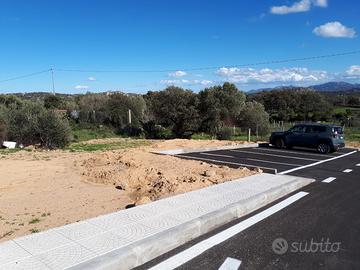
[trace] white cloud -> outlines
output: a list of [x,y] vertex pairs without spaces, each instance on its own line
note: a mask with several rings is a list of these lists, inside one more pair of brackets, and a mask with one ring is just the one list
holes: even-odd
[[219,76],[223,77],[228,81],[236,83],[250,83],[254,82],[259,83],[267,83],[284,82],[288,83],[301,82],[315,82],[323,80],[327,78],[328,76],[327,72],[325,71],[308,70],[307,68],[297,68],[299,67],[291,68],[273,69],[265,68],[257,70],[252,68],[239,68],[233,67],[231,68],[223,67],[216,72]]
[[83,85],[76,85],[74,88],[77,90],[84,90],[89,89],[89,86]]
[[302,0],[295,2],[289,6],[285,5],[279,6],[274,6],[270,8],[270,12],[273,14],[282,15],[292,13],[306,12],[310,10],[312,6],[316,6],[325,8],[328,5],[327,0]]
[[188,74],[184,71],[179,70],[174,72],[168,73],[169,78],[170,77],[176,77],[176,78],[185,76]]
[[160,82],[161,84],[170,85],[201,85],[205,86],[209,85],[214,84],[214,82],[210,80],[200,80],[194,79],[196,80],[179,79],[175,79],[173,80],[161,80]]
[[275,6],[271,7],[270,11],[271,13],[280,15],[292,13],[305,12],[310,10],[311,6],[311,1],[309,0],[302,0],[298,2],[296,2],[290,6],[283,5],[281,6]]
[[313,33],[319,36],[329,38],[353,38],[357,35],[355,29],[346,27],[339,22],[337,21],[333,21],[335,22],[329,22],[320,26],[316,27],[313,31]]
[[89,81],[96,81],[96,78],[91,76],[86,79]]
[[354,78],[360,77],[360,65],[353,65],[351,66],[350,66],[346,72],[347,77]]
[[314,0],[313,3],[315,6],[323,7],[327,7],[328,3],[327,4],[327,0]]

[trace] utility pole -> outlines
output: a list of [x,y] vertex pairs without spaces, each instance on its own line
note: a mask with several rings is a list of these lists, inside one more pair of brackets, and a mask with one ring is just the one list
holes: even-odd
[[52,68],[49,70],[51,71],[52,83],[52,90],[54,96],[55,94],[55,90],[54,75],[54,69]]
[[128,114],[129,125],[133,124],[132,123],[132,122],[131,115],[132,117],[131,113],[131,109],[129,109]]

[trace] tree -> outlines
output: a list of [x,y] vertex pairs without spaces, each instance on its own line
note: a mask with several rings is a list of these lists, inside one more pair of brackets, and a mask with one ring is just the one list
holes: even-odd
[[[108,100],[105,105],[105,109],[107,118],[110,123],[120,132],[124,131],[132,133],[135,129],[139,129],[144,117],[144,113],[146,109],[146,104],[144,99],[140,96],[131,96],[123,94],[113,94]],[[131,110],[131,126],[129,126],[129,110]]]
[[103,123],[106,119],[106,110],[105,106],[109,99],[109,97],[105,95],[101,94],[88,94],[81,96],[78,98],[79,114],[79,121],[83,123]]
[[63,109],[64,105],[64,103],[63,101],[59,96],[55,95],[49,95],[45,97],[44,102],[44,107],[47,109]]
[[257,101],[264,105],[265,109],[269,114],[272,120],[289,122],[290,121],[313,121],[326,120],[331,114],[331,106],[325,97],[325,96],[311,89],[303,88],[285,88],[277,90],[260,92],[249,96],[249,101]]
[[247,102],[242,110],[239,115],[237,121],[238,119],[238,124],[240,127],[247,128],[251,128],[252,132],[254,133],[257,131],[259,135],[266,135],[269,131],[269,116],[265,109],[263,105],[255,101],[251,101],[253,102]]
[[6,139],[7,135],[7,130],[6,113],[6,109],[5,107],[0,105],[0,146],[1,148],[1,143]]
[[199,115],[197,109],[198,103],[198,99],[196,94],[189,90],[185,90],[179,87],[171,86],[160,92],[148,92],[145,98],[149,108],[150,114],[150,120],[154,120],[154,122],[165,127],[171,128],[174,136],[182,138],[188,138],[198,129],[199,119]]
[[63,118],[59,115],[52,111],[44,110],[38,117],[37,127],[36,127],[39,138],[40,146],[50,149],[58,148],[62,148],[66,146],[71,140],[71,131],[70,126],[67,120]]
[[51,149],[64,147],[68,142],[69,144],[71,138],[70,133],[70,127],[68,121],[55,113],[55,112],[47,110],[39,103],[26,101],[21,108],[10,108],[8,111],[8,136],[10,140],[14,140],[19,144],[29,145],[34,144],[39,144],[44,147]]
[[234,84],[229,83],[225,83],[221,86],[216,86],[200,91],[199,96],[199,111],[202,119],[201,130],[209,132],[213,135],[218,134],[222,128],[226,125],[230,126],[234,124],[238,115],[242,109],[244,105],[246,97],[244,93],[238,90]]

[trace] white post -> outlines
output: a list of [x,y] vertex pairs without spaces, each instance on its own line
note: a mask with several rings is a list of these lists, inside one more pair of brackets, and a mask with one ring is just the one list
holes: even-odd
[[129,125],[131,125],[132,121],[131,116],[131,109],[129,109],[128,114]]
[[251,140],[251,128],[249,128],[248,131],[248,142],[252,141]]

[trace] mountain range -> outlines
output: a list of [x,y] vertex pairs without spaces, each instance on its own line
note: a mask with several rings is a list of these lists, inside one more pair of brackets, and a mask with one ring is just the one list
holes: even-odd
[[284,89],[301,88],[310,88],[320,92],[340,92],[345,91],[343,92],[350,91],[360,91],[360,84],[358,83],[351,83],[339,81],[340,82],[330,82],[322,84],[314,85],[306,87],[288,86],[280,86],[272,88],[264,88],[248,91],[248,93],[255,93],[264,91],[268,91]]

